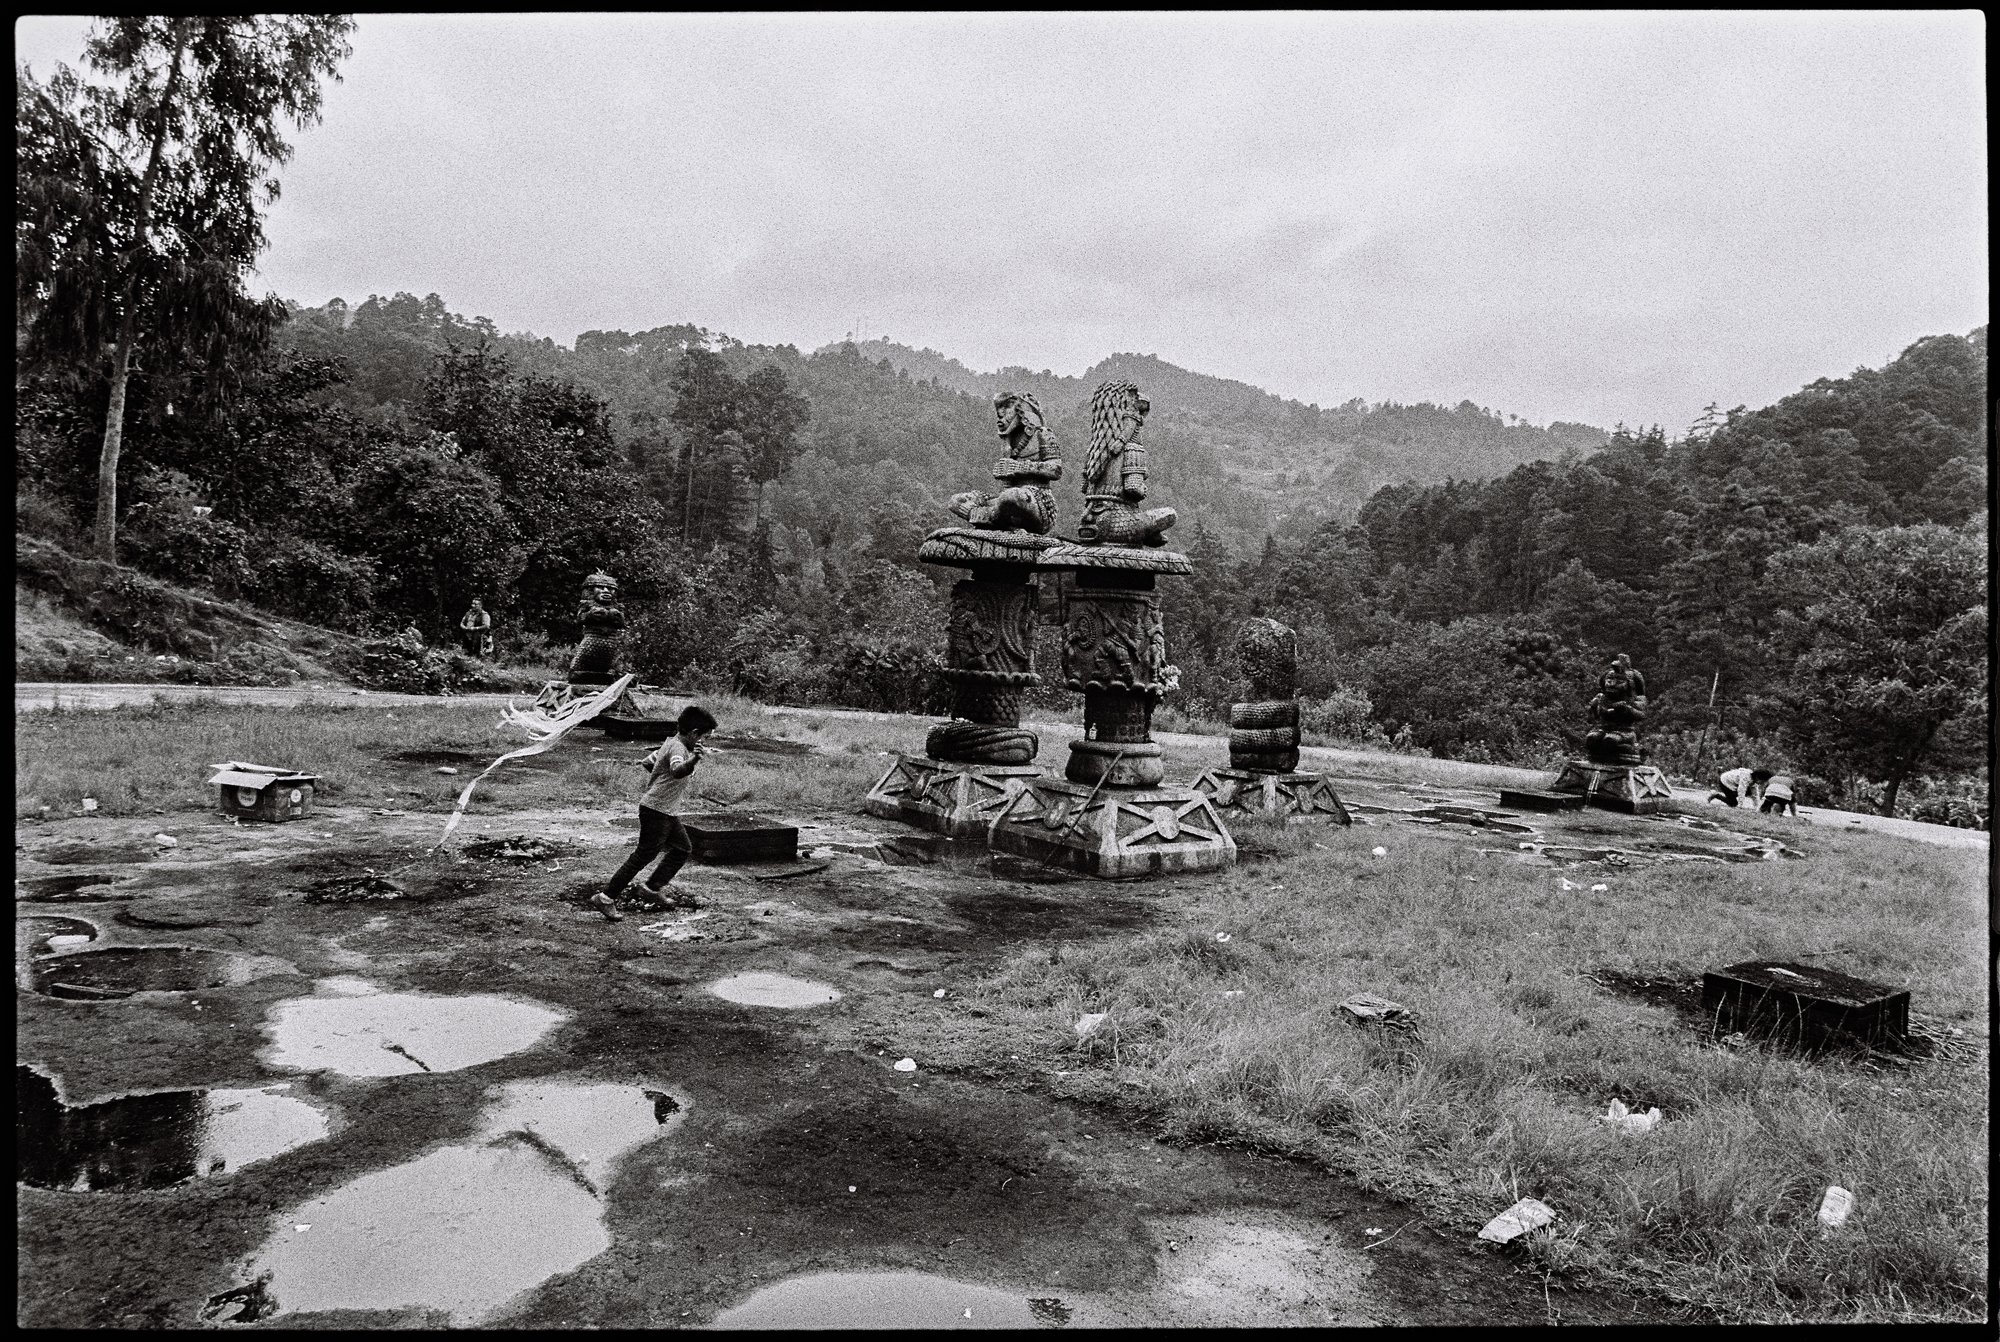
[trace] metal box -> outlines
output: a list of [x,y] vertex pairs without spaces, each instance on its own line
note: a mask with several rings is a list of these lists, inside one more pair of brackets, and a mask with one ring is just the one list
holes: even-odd
[[309,815],[316,785],[320,777],[291,770],[232,762],[216,766],[218,772],[207,781],[217,789],[219,811],[233,818],[278,822],[304,818]]
[[1899,1043],[1908,1035],[1910,994],[1819,967],[1796,963],[1753,961],[1704,973],[1703,1010],[1714,1021],[1718,1032],[1769,1035],[1789,1043],[1815,1048],[1845,1039],[1879,1046]]

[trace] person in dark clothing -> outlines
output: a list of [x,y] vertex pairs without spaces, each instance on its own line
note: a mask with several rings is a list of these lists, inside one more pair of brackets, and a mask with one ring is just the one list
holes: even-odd
[[641,762],[649,771],[648,785],[639,802],[640,836],[633,852],[612,876],[604,891],[590,901],[608,921],[620,921],[623,916],[615,908],[617,897],[654,857],[664,854],[643,887],[662,908],[697,905],[693,897],[672,891],[671,881],[693,849],[680,817],[691,774],[703,755],[701,742],[717,724],[711,714],[695,704],[683,708],[677,720],[677,733]]

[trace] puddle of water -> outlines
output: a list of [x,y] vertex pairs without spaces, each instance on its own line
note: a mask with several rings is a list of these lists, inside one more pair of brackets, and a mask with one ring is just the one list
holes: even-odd
[[741,1004],[766,1007],[795,1008],[823,1005],[839,1000],[842,995],[838,990],[825,983],[766,972],[744,972],[720,979],[708,984],[708,991],[723,999]]
[[325,1115],[312,1104],[287,1094],[288,1084],[250,1089],[183,1090],[120,1097],[77,1107],[62,1103],[53,1081],[30,1068],[17,1065],[17,1181],[38,1187],[74,1191],[122,1191],[164,1188],[240,1169],[325,1137],[330,1129]]
[[76,865],[97,863],[118,864],[135,864],[151,861],[157,850],[152,846],[139,843],[88,844],[72,843],[51,847],[34,855],[37,861],[52,865]]
[[[16,955],[40,956],[49,952],[53,938],[81,938],[85,942],[96,939],[100,930],[86,919],[47,915],[16,919]],[[76,943],[65,940],[57,949]]]
[[811,1274],[773,1283],[716,1317],[709,1326],[715,1329],[1018,1329],[1064,1326],[1073,1309],[1059,1298],[1037,1298],[922,1273],[898,1272],[832,1273]]
[[114,883],[120,878],[96,873],[81,873],[16,879],[17,899],[27,902],[44,903],[72,903],[103,902],[134,899],[134,892],[115,890]]
[[416,1307],[447,1312],[457,1326],[480,1319],[523,1291],[581,1265],[611,1246],[602,1218],[602,1195],[619,1157],[678,1125],[683,1107],[669,1095],[637,1086],[532,1080],[503,1085],[489,1105],[474,1143],[441,1148],[395,1168],[363,1176],[328,1195],[289,1210],[248,1268],[251,1283],[209,1298],[205,1318],[244,1323],[278,1314],[346,1309],[379,1310]]
[[320,982],[321,995],[276,1003],[265,1027],[272,1042],[258,1055],[267,1066],[296,1071],[331,1070],[347,1076],[383,1076],[454,1071],[476,1066],[530,1047],[566,1018],[567,1013],[494,995],[436,996],[383,992],[362,980],[339,978]]
[[39,958],[32,963],[33,989],[43,995],[77,1001],[103,1001],[124,999],[141,992],[183,992],[231,985],[248,981],[253,972],[244,958],[220,952],[180,947],[121,947],[73,952]]

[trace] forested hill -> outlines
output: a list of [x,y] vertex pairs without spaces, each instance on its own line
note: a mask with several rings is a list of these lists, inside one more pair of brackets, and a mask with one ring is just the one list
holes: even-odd
[[985,398],[1006,390],[1033,392],[1051,414],[1083,404],[1099,382],[1115,377],[1138,384],[1154,405],[1153,426],[1164,425],[1213,452],[1223,469],[1266,503],[1280,535],[1342,508],[1353,508],[1384,484],[1491,478],[1532,460],[1556,458],[1569,449],[1588,451],[1606,445],[1611,435],[1601,428],[1559,421],[1543,429],[1462,400],[1454,407],[1386,402],[1371,405],[1359,398],[1331,408],[1284,399],[1249,384],[1190,371],[1151,355],[1120,352],[1074,377],[1016,367],[982,374],[933,349],[915,350],[888,340],[871,340],[855,346],[868,361],[885,360],[908,375]]

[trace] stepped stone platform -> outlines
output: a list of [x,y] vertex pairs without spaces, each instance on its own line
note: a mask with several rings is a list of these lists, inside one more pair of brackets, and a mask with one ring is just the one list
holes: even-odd
[[1282,817],[1290,824],[1326,820],[1346,826],[1353,820],[1325,773],[1276,773],[1231,769],[1209,769],[1197,776],[1191,787],[1208,795],[1219,812]]
[[1635,814],[1656,811],[1672,799],[1671,789],[1665,777],[1657,767],[1645,764],[1606,763],[1574,758],[1568,760],[1549,791],[1581,796],[1584,804]]

